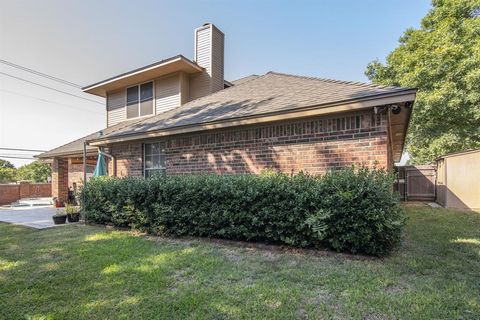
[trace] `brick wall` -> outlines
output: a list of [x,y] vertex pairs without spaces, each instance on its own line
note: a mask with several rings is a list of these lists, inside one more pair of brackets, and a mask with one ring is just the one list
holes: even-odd
[[[143,171],[142,152],[142,143],[138,142],[133,143],[119,144],[111,146],[111,154],[115,156],[116,166],[116,175],[120,177],[131,176],[141,176]],[[114,172],[113,168],[113,164],[109,164],[109,172]]]
[[[76,186],[77,190],[79,187],[83,186],[84,175],[83,170],[83,164],[76,163],[72,163],[71,159],[69,159],[68,162],[68,188],[76,189],[75,188]],[[95,165],[89,164],[87,164],[87,181],[89,180],[88,179],[93,173],[95,169]]]
[[67,200],[68,194],[68,160],[61,158],[54,158],[52,165],[52,196],[60,199],[63,201]]
[[22,182],[18,184],[0,184],[0,205],[4,205],[9,204],[23,198],[47,197],[51,197],[52,193],[52,188],[50,183],[34,183]]
[[[206,173],[259,173],[266,168],[289,173],[303,170],[312,174],[320,174],[332,169],[358,164],[388,168],[391,162],[388,151],[387,120],[385,115],[374,115],[372,111],[359,113],[330,117],[310,118],[306,120],[276,123],[268,125],[243,127],[234,129],[212,131],[199,134],[180,135],[163,138],[166,143],[167,174]],[[142,142],[111,145],[111,152],[116,158],[117,176],[138,176],[142,174]]]

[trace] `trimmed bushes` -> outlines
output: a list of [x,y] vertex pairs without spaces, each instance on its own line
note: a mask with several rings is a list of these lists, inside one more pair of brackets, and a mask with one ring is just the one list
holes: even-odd
[[351,168],[330,172],[320,178],[303,174],[289,175],[267,172],[261,175],[192,175],[159,177],[148,179],[130,177],[121,179],[104,177],[92,179],[81,191],[81,205],[88,221],[125,227],[130,227],[156,234],[180,236],[194,236],[277,243],[282,243],[299,247],[326,247],[339,251],[384,256],[400,242],[404,219],[404,214],[392,189],[393,177],[382,170],[355,169]]

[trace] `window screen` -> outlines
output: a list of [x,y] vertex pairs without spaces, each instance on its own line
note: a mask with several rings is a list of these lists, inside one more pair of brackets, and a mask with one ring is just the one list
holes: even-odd
[[143,84],[140,87],[140,116],[143,116],[153,114],[153,84],[154,83],[151,82]]
[[163,175],[166,173],[165,158],[166,160],[165,149],[165,144],[162,142],[155,143],[149,143],[144,145],[144,174],[146,178],[151,177],[155,175]]
[[144,84],[128,88],[127,89],[127,119],[135,118],[140,116],[144,116],[153,114],[153,82],[149,82]]

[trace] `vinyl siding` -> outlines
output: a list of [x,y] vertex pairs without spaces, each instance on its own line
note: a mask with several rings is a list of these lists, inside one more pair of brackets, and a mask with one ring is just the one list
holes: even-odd
[[181,100],[181,104],[184,104],[188,102],[189,100],[189,77],[186,73],[182,72],[180,74],[180,88]]
[[156,114],[162,113],[178,106],[180,106],[181,102],[180,77],[180,73],[175,75],[166,77],[155,81],[155,96]]
[[125,89],[120,89],[122,90],[115,91],[107,94],[107,127],[109,127],[126,120],[125,97]]
[[211,32],[212,28],[209,26],[200,29],[196,31],[195,38],[196,48],[195,57],[197,64],[206,69],[205,71],[197,75],[193,75],[190,79],[190,101],[200,97],[207,95],[211,92],[211,83],[210,79],[211,69]]
[[223,89],[224,85],[224,36],[217,28],[213,27],[212,30],[212,62],[211,71],[212,77],[211,92],[215,92]]

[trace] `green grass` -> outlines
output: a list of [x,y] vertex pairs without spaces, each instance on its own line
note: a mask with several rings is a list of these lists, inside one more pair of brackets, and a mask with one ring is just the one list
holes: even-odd
[[323,254],[315,255],[296,252],[247,248],[196,240],[177,240],[145,237],[131,232],[109,231],[99,227],[75,225],[39,231],[0,223],[0,319],[281,319],[349,319],[480,319],[480,214],[410,206],[407,210],[409,218],[404,244],[399,251],[384,259],[360,259],[338,254]]

